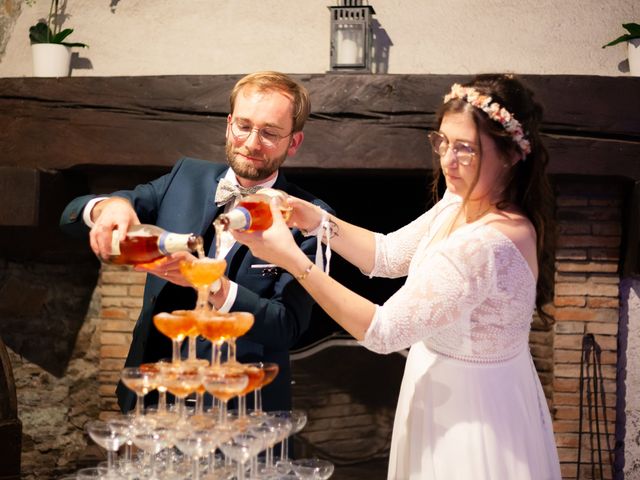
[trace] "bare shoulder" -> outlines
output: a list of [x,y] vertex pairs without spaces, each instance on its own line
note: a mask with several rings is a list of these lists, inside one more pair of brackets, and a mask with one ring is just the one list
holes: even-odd
[[486,224],[491,226],[499,231],[509,238],[518,249],[529,265],[533,273],[537,277],[536,231],[532,223],[522,212],[517,209],[509,209],[499,211],[487,216]]

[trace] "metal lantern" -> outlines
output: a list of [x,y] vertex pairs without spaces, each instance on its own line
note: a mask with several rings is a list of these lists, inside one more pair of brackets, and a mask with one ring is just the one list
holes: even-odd
[[370,71],[372,42],[371,17],[375,12],[372,6],[363,4],[363,0],[339,0],[340,5],[328,7],[331,14],[331,35],[330,58],[330,67],[332,71]]

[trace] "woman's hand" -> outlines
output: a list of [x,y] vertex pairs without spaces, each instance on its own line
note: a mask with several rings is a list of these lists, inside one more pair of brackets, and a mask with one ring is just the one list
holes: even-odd
[[318,228],[322,219],[323,212],[321,208],[309,202],[295,197],[291,196],[287,199],[289,204],[293,209],[291,215],[287,223],[290,227],[295,227],[308,232]]
[[[289,228],[285,222],[276,199],[270,202],[270,207],[273,218],[273,223],[271,227],[264,231],[250,233],[231,230],[231,232],[236,241],[248,246],[252,253],[257,257],[291,271],[290,269],[296,265],[296,260],[301,256],[306,257],[296,243]],[[297,207],[294,207],[293,220]],[[296,199],[294,200],[302,202],[304,201]],[[297,204],[292,202],[292,206]]]

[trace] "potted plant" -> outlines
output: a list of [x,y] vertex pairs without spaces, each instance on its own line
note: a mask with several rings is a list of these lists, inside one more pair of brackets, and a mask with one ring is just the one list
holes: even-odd
[[617,44],[626,41],[628,45],[628,57],[630,74],[636,76],[640,76],[640,24],[636,23],[627,23],[622,25],[628,32],[628,33],[621,36],[603,46],[603,48]]
[[[71,47],[87,47],[86,44],[77,42],[73,43],[64,41],[73,31],[71,28],[61,29],[61,23],[62,12],[59,0],[51,0],[49,14],[46,21],[40,20],[37,24],[30,27],[29,36],[31,42],[34,76],[68,76],[70,71]],[[63,0],[62,8],[66,7],[66,0]],[[36,0],[31,0],[30,5]]]

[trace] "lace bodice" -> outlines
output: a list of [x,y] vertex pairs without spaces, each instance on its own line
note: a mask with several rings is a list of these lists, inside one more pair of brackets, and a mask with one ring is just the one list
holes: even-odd
[[452,357],[472,361],[490,362],[511,358],[526,345],[535,302],[536,281],[526,261],[518,249],[508,237],[492,226],[472,223],[456,230],[447,238],[432,244],[431,238],[442,224],[459,205],[459,198],[450,195],[412,223],[389,235],[376,234],[376,260],[371,276],[397,277],[407,275],[406,283],[381,306],[377,306],[374,317],[362,343],[366,347],[376,352],[385,353],[401,350],[423,340],[433,350]]

